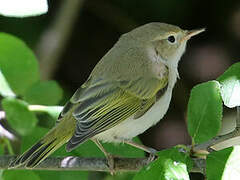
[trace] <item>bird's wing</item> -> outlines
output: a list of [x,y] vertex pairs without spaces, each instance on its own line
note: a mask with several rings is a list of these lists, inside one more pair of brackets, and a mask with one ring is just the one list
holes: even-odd
[[[79,144],[92,137],[118,124],[129,117],[135,114],[137,118],[144,114],[154,103],[156,94],[159,89],[163,88],[168,84],[166,79],[159,80],[154,79],[142,80],[139,79],[134,81],[119,81],[111,82],[100,80],[91,83],[87,82],[82,87],[77,90],[71,99],[69,103],[65,107],[62,114],[63,116],[69,109],[74,108],[73,115],[77,121],[77,125],[75,131],[75,133],[68,143],[67,146],[67,150],[69,151],[75,148]],[[138,88],[140,82],[145,83],[141,85],[142,89]]]

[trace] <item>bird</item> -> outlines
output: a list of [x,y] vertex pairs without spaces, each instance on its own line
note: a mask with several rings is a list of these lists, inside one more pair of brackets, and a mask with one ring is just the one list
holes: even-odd
[[138,27],[120,36],[119,40],[115,44],[101,59],[93,69],[85,83],[80,86],[66,104],[63,109],[55,125],[48,133],[29,149],[10,163],[9,168],[15,168],[21,166],[28,168],[33,168],[43,161],[47,157],[64,144],[66,143],[66,152],[71,151],[89,139],[93,141],[101,150],[105,154],[110,168],[114,168],[113,156],[104,149],[101,142],[118,143],[125,143],[141,149],[151,154],[155,154],[156,150],[152,148],[132,142],[132,138],[142,133],[154,125],[161,120],[168,110],[171,99],[174,86],[179,77],[178,70],[178,64],[185,51],[187,42],[190,38],[204,31],[206,29],[184,30],[177,26],[165,23],[157,22],[153,22]]

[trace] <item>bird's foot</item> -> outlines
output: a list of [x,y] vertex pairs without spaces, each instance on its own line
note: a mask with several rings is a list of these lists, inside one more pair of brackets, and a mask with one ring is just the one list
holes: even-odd
[[115,156],[109,153],[107,153],[106,157],[108,166],[109,168],[110,174],[112,175],[116,174],[115,167],[114,158],[118,157],[116,156]]
[[149,152],[149,156],[147,162],[148,164],[156,159],[157,153],[158,151],[152,148],[150,148],[148,147]]

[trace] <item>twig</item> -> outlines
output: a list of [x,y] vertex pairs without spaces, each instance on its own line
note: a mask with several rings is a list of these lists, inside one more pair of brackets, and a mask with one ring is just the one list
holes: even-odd
[[[89,158],[79,157],[70,156],[66,157],[49,157],[33,169],[38,170],[67,170],[65,171],[72,170],[97,171],[109,171],[109,169],[107,165],[107,160],[104,158]],[[147,165],[148,159],[146,158],[114,158],[114,160],[115,170],[120,172],[125,171],[136,171],[143,167],[143,166]],[[16,156],[0,156],[0,169],[7,169],[9,164],[15,157]],[[19,167],[16,169],[27,169],[24,167]]]
[[59,58],[62,54],[65,47],[69,38],[75,21],[76,21],[77,17],[78,14],[84,2],[84,0],[62,0],[62,3],[60,9],[57,14],[53,23],[47,31],[43,34],[39,44],[36,50],[40,60],[40,65],[41,75],[43,79],[50,79],[53,75],[59,63],[58,62]]
[[206,164],[206,160],[204,159],[196,158],[191,159],[193,160],[193,169],[192,167],[191,172],[196,172],[200,173],[205,174]]
[[234,137],[238,136],[234,130],[233,132],[231,132],[227,134],[219,136],[216,137],[208,141],[201,144],[199,144],[195,146],[194,145],[194,150],[196,151],[201,150],[205,150],[209,152],[211,152],[213,150],[219,150],[221,149],[217,149],[211,148],[215,145],[223,142]]
[[[49,157],[36,167],[33,169],[38,170],[52,170],[71,171],[75,170],[90,171],[104,171],[108,172],[110,171],[107,165],[107,160],[104,158],[88,158],[69,156],[67,157]],[[114,164],[115,168],[114,168],[116,172],[137,171],[141,169],[144,166],[148,164],[148,158],[114,158]],[[9,164],[13,159],[14,161],[15,156],[0,156],[0,169],[7,169]],[[194,159],[194,166],[192,170],[194,172],[202,172],[202,168],[203,170],[205,166],[205,160],[201,159]],[[19,167],[16,169],[27,169],[24,167]]]

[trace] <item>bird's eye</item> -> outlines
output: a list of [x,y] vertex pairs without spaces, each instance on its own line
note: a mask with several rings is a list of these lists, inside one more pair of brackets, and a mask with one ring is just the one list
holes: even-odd
[[175,43],[175,41],[176,41],[174,36],[172,35],[168,37],[168,41],[171,43]]

